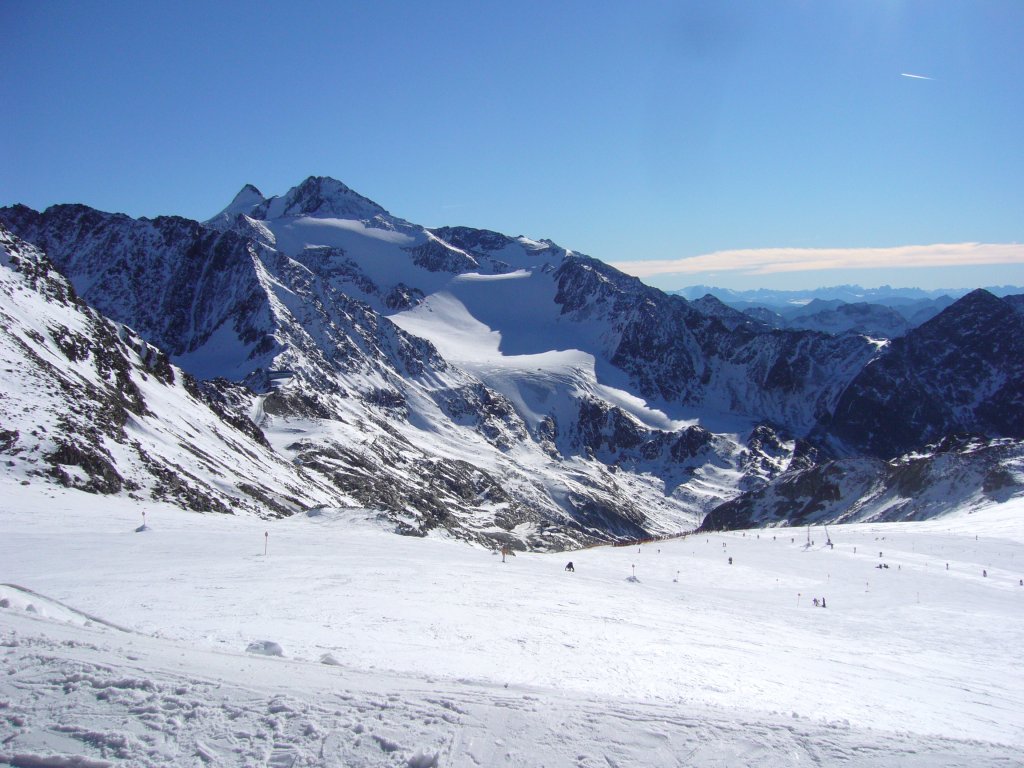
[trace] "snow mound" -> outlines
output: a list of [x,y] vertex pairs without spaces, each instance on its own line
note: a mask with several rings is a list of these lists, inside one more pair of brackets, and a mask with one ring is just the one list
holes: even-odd
[[267,640],[250,643],[246,648],[246,653],[268,656],[284,657],[283,650],[279,643]]

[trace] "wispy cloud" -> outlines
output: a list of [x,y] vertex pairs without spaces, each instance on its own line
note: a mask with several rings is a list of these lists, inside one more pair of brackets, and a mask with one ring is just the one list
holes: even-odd
[[1024,264],[1024,244],[959,243],[955,244],[916,245],[878,248],[772,248],[720,251],[681,259],[625,261],[612,264],[619,270],[641,278],[667,274],[685,274],[711,272],[735,272],[752,275],[821,270],[845,270],[891,268],[913,268],[1007,264]]
[[933,80],[934,78],[922,75],[915,74],[909,73],[901,73],[901,77],[924,80]]

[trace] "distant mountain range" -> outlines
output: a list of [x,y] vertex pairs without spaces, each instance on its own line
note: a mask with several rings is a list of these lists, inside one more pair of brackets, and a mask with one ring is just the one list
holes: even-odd
[[[832,334],[854,332],[890,339],[901,336],[930,319],[968,293],[971,289],[924,290],[916,288],[894,288],[887,286],[869,289],[854,285],[846,285],[802,291],[784,291],[764,289],[741,291],[699,285],[671,292],[705,305],[712,311],[712,298],[750,318],[774,328],[814,330]],[[1004,297],[1021,294],[1024,290],[1010,285],[984,289],[995,296]]]
[[[397,531],[418,536],[439,528],[471,540],[523,548],[557,548],[674,534],[697,526],[863,519],[902,519],[939,514],[955,505],[988,504],[1021,492],[1024,419],[1021,297],[976,290],[961,297],[890,297],[891,305],[813,296],[783,321],[705,294],[690,300],[653,289],[599,261],[546,241],[463,227],[425,228],[399,218],[334,179],[313,176],[280,196],[268,197],[248,184],[223,211],[204,223],[173,216],[138,219],[62,204],[40,212],[18,205],[0,209],[0,273],[4,399],[0,400],[0,454],[24,482],[54,482],[92,492],[167,500],[195,510],[285,515],[320,505],[371,507],[391,520]],[[901,469],[922,463],[971,467],[960,473]]]
[[[738,290],[701,285],[696,285],[668,292],[692,300],[711,295],[730,305],[756,305],[770,307],[780,307],[804,305],[816,300],[824,302],[860,303],[879,304],[885,306],[899,306],[946,297],[954,299],[964,296],[974,289],[945,289],[895,288],[888,286],[867,289],[857,285],[843,285],[805,290],[784,290],[764,289]],[[984,289],[999,297],[1023,293],[1024,288],[1013,286],[991,286]]]

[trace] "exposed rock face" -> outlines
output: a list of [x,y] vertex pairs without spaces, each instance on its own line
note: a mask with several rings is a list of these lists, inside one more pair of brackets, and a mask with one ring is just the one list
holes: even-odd
[[567,259],[556,273],[559,289],[556,299],[565,314],[579,321],[599,318],[609,329],[605,336],[610,363],[628,373],[640,394],[650,399],[747,416],[756,421],[771,420],[797,435],[805,433],[822,415],[829,414],[839,394],[878,348],[860,336],[835,337],[811,332],[783,332],[742,325],[730,330],[716,317],[704,315],[683,299],[666,295],[595,260],[579,257]]
[[[227,513],[245,511],[266,515],[288,514],[330,499],[320,481],[275,454],[253,422],[239,418],[230,400],[235,385],[221,383],[219,398],[205,394],[215,388],[202,387],[128,327],[112,323],[82,301],[72,286],[40,251],[0,228],[0,343],[4,397],[0,399],[0,445],[9,471],[24,476],[23,482],[49,481],[95,494],[127,493],[135,498],[169,501],[194,511]],[[249,483],[250,478],[260,478],[259,489]]]
[[266,293],[257,266],[260,255],[274,258],[234,232],[219,232],[179,217],[135,220],[120,214],[107,214],[79,205],[54,206],[40,214],[22,206],[2,210],[0,219],[22,239],[37,245],[72,282],[81,297],[105,315],[125,321],[174,358],[183,356],[204,346],[216,332],[228,329],[240,340],[252,359],[277,351]]
[[763,330],[765,326],[772,327],[783,327],[782,323],[777,326],[772,323],[766,323],[755,318],[754,314],[742,312],[727,305],[711,294],[706,295],[691,302],[692,306],[706,316],[718,318],[729,330],[734,330],[739,327],[744,326],[755,330],[759,329]]
[[[333,179],[311,177],[282,196],[268,198],[248,184],[222,213],[204,224],[172,216],[137,220],[76,205],[55,206],[40,213],[21,206],[0,209],[0,223],[10,228],[4,265],[45,312],[68,311],[79,319],[7,334],[10,358],[55,391],[53,432],[32,449],[52,480],[95,492],[147,494],[197,509],[285,514],[313,503],[374,506],[412,536],[440,528],[475,541],[551,548],[672,533],[693,527],[710,511],[709,524],[837,519],[873,503],[879,487],[907,488],[913,474],[924,490],[940,486],[940,473],[892,468],[955,433],[1024,438],[1024,327],[1018,303],[977,291],[892,343],[850,333],[776,330],[707,296],[693,302],[652,289],[602,263],[542,241],[463,227],[427,229],[405,222]],[[136,422],[176,418],[153,405],[151,387],[163,387],[197,423],[216,423],[216,451],[194,436],[176,435],[179,455],[170,457],[132,437]],[[1013,494],[1021,482],[1012,460],[959,475],[962,493]],[[23,455],[32,428],[11,416],[0,423],[0,447],[6,455]],[[944,450],[975,467],[1012,447]],[[875,322],[879,314],[853,304],[831,311]],[[235,491],[224,492],[208,473],[230,476]],[[942,506],[915,501],[912,514],[930,514]],[[266,481],[251,462],[274,469]],[[233,452],[246,471],[226,467]]]
[[1017,295],[1011,295],[1003,297],[1003,301],[1005,302],[1015,309],[1019,313],[1024,314],[1024,294],[1019,294]]
[[757,320],[776,328],[804,329],[833,334],[853,333],[891,340],[903,335],[912,328],[938,313],[941,308],[936,308],[932,314],[917,316],[917,320],[909,318],[892,307],[864,302],[821,301],[817,299],[797,310],[789,310],[785,314],[765,307],[748,308],[741,314],[751,320]]
[[780,476],[776,481],[720,505],[705,518],[700,530],[718,530],[780,525],[802,525],[815,523],[876,522],[926,519],[948,512],[1001,501],[1024,494],[1024,447],[1017,441],[977,438],[950,438],[922,453],[886,461],[869,457],[846,458],[826,462]]
[[455,273],[479,269],[479,264],[473,256],[466,252],[453,247],[438,239],[432,239],[421,245],[408,249],[413,258],[413,263],[432,272],[444,272]]
[[818,432],[842,441],[856,450],[887,459],[925,446],[955,432],[1024,438],[1024,318],[1008,303],[981,289],[965,296],[936,317],[889,345],[871,365],[865,366],[838,400],[833,415],[824,420]]

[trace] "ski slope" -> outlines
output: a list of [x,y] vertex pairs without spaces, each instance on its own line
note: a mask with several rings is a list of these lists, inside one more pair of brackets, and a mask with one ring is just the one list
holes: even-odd
[[829,527],[834,548],[826,547],[824,530],[782,529],[712,534],[637,546],[507,557],[451,539],[395,537],[364,510],[326,510],[273,521],[182,512],[170,507],[94,496],[4,477],[0,490],[0,763],[40,766],[627,766],[824,765],[1019,766],[1024,747],[1024,675],[1019,659],[1024,633],[1024,504],[1017,502],[930,522]]

